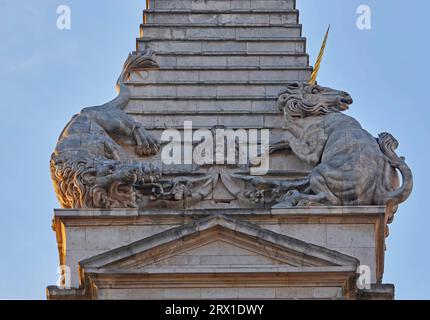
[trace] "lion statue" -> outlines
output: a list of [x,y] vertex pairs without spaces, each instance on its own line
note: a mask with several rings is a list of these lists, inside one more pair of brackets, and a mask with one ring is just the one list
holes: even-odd
[[[136,188],[147,182],[153,183],[160,178],[160,172],[156,167],[139,162],[136,158],[156,154],[159,149],[159,144],[139,123],[135,121],[123,110],[127,105],[130,99],[130,90],[124,83],[129,77],[132,70],[157,67],[152,52],[144,53],[139,52],[129,55],[117,84],[119,92],[118,96],[110,102],[100,106],[86,108],[72,118],[61,134],[55,150],[51,157],[51,174],[57,196],[63,208],[137,208],[136,197]],[[124,145],[134,146],[134,158],[125,150]]]
[[[277,207],[315,205],[353,206],[368,205],[387,205],[392,213],[396,211],[399,204],[403,202],[410,196],[413,186],[413,177],[410,169],[403,158],[398,157],[395,151],[399,145],[395,138],[387,133],[381,133],[377,139],[362,128],[358,121],[349,116],[342,113],[354,102],[348,93],[320,86],[301,83],[295,83],[287,86],[286,90],[280,94],[278,101],[278,107],[284,114],[286,127],[284,138],[281,143],[288,146],[298,158],[314,167],[306,180],[306,186],[301,190],[291,190],[284,195]],[[397,170],[402,174],[402,186],[400,183]]]

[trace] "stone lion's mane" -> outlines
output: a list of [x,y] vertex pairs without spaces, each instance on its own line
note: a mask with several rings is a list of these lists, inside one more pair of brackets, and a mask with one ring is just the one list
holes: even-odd
[[51,175],[56,193],[59,201],[64,208],[101,208],[124,207],[130,207],[135,202],[133,188],[120,182],[113,182],[108,188],[104,188],[95,182],[97,170],[96,160],[73,156],[68,158],[63,158],[53,157],[50,164]]

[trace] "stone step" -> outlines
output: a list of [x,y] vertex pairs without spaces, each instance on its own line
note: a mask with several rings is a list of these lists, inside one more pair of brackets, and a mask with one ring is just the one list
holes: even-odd
[[262,24],[270,25],[289,24],[298,24],[298,10],[288,10],[274,9],[272,10],[236,10],[232,11],[222,10],[217,11],[205,10],[145,10],[144,22],[154,24],[199,24],[203,23],[216,25],[223,24],[233,24],[237,25]]
[[181,69],[169,68],[165,68],[153,70],[133,72],[130,79],[130,84],[143,82],[147,84],[168,83],[188,83],[192,84],[199,83],[238,83],[238,82],[246,84],[251,83],[257,83],[269,81],[280,81],[285,83],[290,79],[302,79],[309,76],[310,78],[311,68],[306,69],[293,67],[291,68],[273,69],[245,68],[231,68],[227,67],[215,68],[203,68],[198,69],[182,68]]
[[215,126],[221,126],[241,128],[255,128],[262,129],[281,128],[286,124],[283,115],[279,113],[280,114],[265,115],[243,114],[211,114],[203,115],[195,114],[183,115],[179,114],[171,115],[156,115],[144,114],[140,115],[132,114],[132,116],[148,130],[163,129],[183,129],[185,121],[192,121],[194,128],[211,128]]
[[213,52],[214,53],[201,54],[173,53],[165,52],[163,53],[157,53],[156,60],[161,67],[176,67],[180,68],[185,67],[226,67],[242,67],[259,66],[262,68],[273,68],[277,67],[281,68],[288,67],[300,67],[307,68],[309,65],[309,56],[306,54],[293,53],[289,54],[270,53],[252,54],[229,54]]
[[220,25],[216,26],[208,24],[190,25],[173,24],[169,25],[143,24],[141,26],[141,37],[145,39],[179,40],[200,38],[215,39],[253,39],[277,38],[282,39],[297,38],[301,38],[301,25],[296,24],[290,25],[246,25],[242,26],[228,25]]
[[150,0],[150,9],[186,9],[199,10],[203,9],[210,10],[226,10],[249,9],[296,9],[295,0],[178,0]]
[[191,53],[200,54],[210,52],[224,52],[225,54],[236,53],[257,54],[269,52],[274,53],[301,53],[305,54],[306,50],[306,40],[305,38],[277,39],[273,39],[257,40],[253,39],[243,40],[245,39],[238,40],[234,39],[228,40],[227,39],[223,40],[207,39],[201,38],[203,39],[175,40],[151,40],[137,39],[137,51],[144,51],[147,49],[151,49],[158,53],[176,52],[177,53]]
[[[176,97],[183,98],[192,96],[198,98],[232,98],[234,99],[243,97],[252,98],[266,98],[270,97],[275,99],[278,95],[285,87],[285,81],[262,81],[258,83],[238,82],[232,83],[213,83],[185,84],[181,82],[175,83],[158,84],[132,83],[128,84],[133,98],[149,98],[154,97],[171,99]],[[305,81],[309,78],[303,79],[292,79],[289,81]]]
[[251,99],[247,97],[232,99],[200,98],[194,97],[170,98],[172,99],[162,98],[133,98],[129,103],[126,109],[127,112],[133,114],[150,114],[154,115],[161,114],[221,114],[278,114],[279,111],[276,105],[277,98],[275,96],[262,99]]

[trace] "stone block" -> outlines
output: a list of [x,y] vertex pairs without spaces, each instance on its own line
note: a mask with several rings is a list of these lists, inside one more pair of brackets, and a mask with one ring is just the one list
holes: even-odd
[[231,41],[209,41],[211,40],[201,43],[201,47],[203,52],[245,52],[247,47],[247,43],[245,42]]
[[302,55],[279,55],[261,56],[260,59],[260,66],[263,67],[278,67],[285,66],[287,67],[292,66],[296,66],[307,67],[308,65],[308,57],[304,54]]
[[239,39],[242,38],[248,39],[257,38],[261,39],[270,38],[279,38],[281,39],[288,38],[301,37],[301,32],[300,28],[293,27],[287,28],[289,27],[277,27],[273,26],[271,27],[257,27],[237,28],[235,36]]
[[173,0],[150,0],[150,8],[153,9],[190,9],[192,6],[193,0],[183,0],[179,1]]
[[284,224],[270,225],[264,225],[264,227],[275,232],[286,235],[290,237],[296,238],[301,240],[307,242],[321,246],[327,246],[327,225],[321,224],[290,224],[282,223]]
[[173,85],[145,85],[143,86],[129,86],[131,92],[133,97],[138,97],[142,96],[147,97],[157,97],[172,96],[172,97],[177,95],[177,86]]
[[254,53],[252,54],[261,53],[274,52],[278,53],[299,52],[304,52],[304,47],[300,48],[300,44],[290,41],[288,42],[284,41],[280,42],[272,41],[260,41],[258,42],[248,42],[247,51],[249,53]]
[[354,225],[348,224],[350,225],[327,225],[327,243],[328,247],[333,248],[375,248],[375,229],[374,225],[370,224]]
[[162,224],[158,225],[149,224],[147,225],[138,225],[128,226],[128,232],[130,240],[130,243],[133,242],[140,240],[165,231],[170,229],[176,227],[175,225],[166,225]]
[[67,250],[83,250],[85,249],[85,245],[86,237],[85,229],[79,228],[69,228],[67,233],[66,236],[67,236],[66,240]]
[[260,10],[295,9],[294,0],[183,0],[179,1],[175,0],[150,0],[150,9],[182,9],[205,10],[242,10],[249,9]]
[[191,8],[194,10],[228,10],[231,8],[230,5],[231,1],[225,0],[218,1],[214,0],[209,0],[205,1],[199,0],[193,0]]
[[[254,10],[278,10],[295,9],[295,4],[294,0],[251,0],[250,3],[250,8]],[[234,2],[234,0],[231,1]]]
[[182,86],[178,86],[177,89],[177,96],[180,97],[216,97],[217,95],[217,86],[203,85],[184,85]]
[[231,67],[248,66],[254,66],[254,67],[259,65],[259,61],[260,57],[258,56],[228,56],[227,59],[227,65]]
[[218,116],[218,124],[221,125],[225,125],[226,127],[241,128],[262,128],[263,126],[263,119],[260,117],[253,115],[227,115],[223,116]]
[[221,24],[227,24],[246,25],[250,24],[267,25],[293,24],[298,22],[298,14],[294,11],[286,11],[282,12],[273,10],[274,11],[241,11],[231,12],[225,11],[221,11],[210,13],[205,13],[186,11],[175,12],[167,11],[149,11],[147,14],[147,23],[154,24],[162,24],[166,25],[177,24],[212,24],[216,25]]
[[137,79],[146,83],[153,83],[186,82],[195,82],[199,80],[199,71],[177,70],[159,70],[157,71],[143,71],[139,72],[140,77],[137,76],[136,78],[132,77],[131,81],[136,81]]
[[279,288],[275,288],[275,298],[278,299],[299,299],[297,298],[305,299],[309,299],[313,298],[314,292],[314,288],[310,287],[283,287]]
[[204,127],[202,128],[210,127],[214,126],[218,124],[217,118],[208,116],[190,115],[184,116],[179,115],[175,116],[169,115],[158,115],[154,120],[154,127],[165,128],[181,128],[183,129],[185,121],[192,121],[195,128]]
[[276,295],[276,291],[275,288],[239,288],[238,291],[239,295],[238,298],[241,299],[275,299]]
[[205,28],[199,27],[195,27],[197,28],[187,28],[186,31],[186,37],[189,39],[194,39],[205,38],[212,39],[210,38],[219,39],[232,39],[236,38],[236,29],[232,28],[224,27]]
[[289,81],[289,79],[294,79],[298,78],[298,70],[290,69],[286,69],[284,70],[268,70],[250,71],[249,76],[250,81]]
[[160,67],[174,67],[178,66],[178,62],[177,62],[179,57],[172,55],[161,55],[161,54],[157,56],[156,60]]
[[[178,112],[179,109],[182,112],[196,112],[196,101],[192,100],[164,100],[149,99],[145,100],[134,100],[129,103],[127,107],[127,112],[135,112],[142,114],[142,113],[147,115],[151,113],[173,113]],[[143,108],[138,112],[138,107]]]
[[217,96],[220,97],[226,96],[229,97],[235,97],[239,96],[246,97],[244,96],[253,97],[261,97],[265,96],[265,86],[261,85],[249,85],[245,86],[241,85],[221,85],[217,86]]
[[273,100],[262,100],[252,101],[251,104],[251,108],[252,112],[256,113],[260,112],[269,113],[279,113],[279,111],[277,107],[276,106],[276,102],[273,98]]
[[247,100],[217,100],[213,101],[209,100],[196,100],[196,106],[197,112],[220,112],[224,111],[233,112],[245,112],[245,113],[250,111],[252,107],[251,101]]
[[111,300],[113,299],[118,300],[163,300],[165,297],[165,290],[160,288],[151,289],[149,288],[141,289],[140,287],[135,289],[97,289],[98,300]]
[[200,299],[201,295],[200,288],[185,288],[181,289],[164,289],[164,299],[169,300],[185,300]]
[[203,70],[198,72],[199,74],[199,80],[202,81],[208,81],[227,82],[245,81],[249,81],[249,71],[231,70],[217,71],[219,70]]
[[239,292],[237,288],[202,288],[201,291],[201,299],[238,299],[239,297]]
[[179,67],[190,67],[188,66],[194,67],[205,66],[218,67],[222,67],[227,65],[227,56],[206,56],[192,55],[190,56],[178,56],[176,66]]
[[86,235],[85,248],[87,250],[107,250],[119,247],[130,243],[130,238],[127,226],[117,226],[113,228],[107,227],[86,227],[85,230]]
[[342,288],[336,287],[324,287],[320,288],[315,288],[314,290],[313,297],[317,299],[338,299],[342,298],[343,293]]

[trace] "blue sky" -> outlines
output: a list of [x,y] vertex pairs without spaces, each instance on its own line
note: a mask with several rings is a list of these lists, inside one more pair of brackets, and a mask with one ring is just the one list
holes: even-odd
[[[145,0],[68,0],[0,0],[0,133],[1,149],[0,166],[3,170],[0,180],[0,249],[1,253],[0,274],[0,298],[45,299],[45,286],[56,283],[57,251],[54,233],[50,229],[53,208],[58,207],[50,180],[49,159],[59,134],[71,116],[86,106],[102,104],[115,95],[114,84],[129,51],[134,50]],[[355,117],[374,135],[389,130],[400,142],[399,154],[405,155],[415,175],[415,190],[408,202],[401,207],[391,228],[391,234],[387,241],[386,265],[384,283],[396,283],[396,294],[399,299],[430,299],[430,280],[427,276],[430,260],[428,247],[430,218],[425,193],[430,179],[428,165],[430,154],[428,148],[430,111],[427,99],[427,77],[430,73],[428,61],[430,45],[428,39],[428,16],[430,2],[421,0],[402,1],[398,0],[297,0],[312,63],[316,57],[327,25],[332,23],[332,30],[319,79],[320,84],[349,91],[356,101],[349,114]],[[61,31],[56,28],[56,9],[63,3],[72,8],[72,30]],[[361,31],[356,28],[356,9],[363,3],[372,8],[372,30]]]

